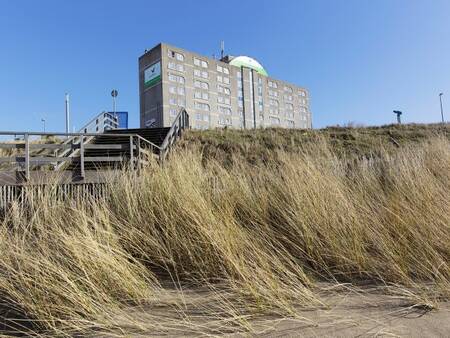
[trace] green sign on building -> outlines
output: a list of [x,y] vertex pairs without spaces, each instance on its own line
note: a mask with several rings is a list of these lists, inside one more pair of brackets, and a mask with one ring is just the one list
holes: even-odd
[[148,88],[152,86],[161,81],[161,64],[162,63],[158,62],[153,64],[146,69],[144,71],[144,87]]

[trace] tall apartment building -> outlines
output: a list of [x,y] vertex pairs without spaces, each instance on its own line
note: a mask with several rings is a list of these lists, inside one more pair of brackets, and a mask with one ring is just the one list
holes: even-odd
[[145,52],[139,59],[140,117],[141,128],[171,126],[181,108],[185,107],[190,116],[190,125],[196,129],[206,129],[220,127],[244,128],[248,129],[262,127],[311,128],[312,122],[309,107],[309,92],[304,88],[269,77],[265,69],[254,59],[244,56],[225,56],[220,61],[162,43]]

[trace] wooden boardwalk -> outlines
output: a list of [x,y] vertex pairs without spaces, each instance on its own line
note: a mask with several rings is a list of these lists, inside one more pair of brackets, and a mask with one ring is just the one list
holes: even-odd
[[[0,132],[0,138],[14,138],[0,144],[0,209],[8,206],[14,201],[27,201],[25,197],[49,186],[59,186],[62,195],[84,193],[94,193],[100,191],[109,182],[114,181],[123,169],[134,171],[138,171],[151,161],[155,160],[162,164],[173,146],[181,136],[183,131],[189,127],[189,114],[182,108],[170,128],[115,130],[102,129],[100,133],[89,133],[85,132],[73,133],[4,132]],[[94,119],[96,129],[98,130],[98,122]],[[152,142],[140,135],[150,138]]]

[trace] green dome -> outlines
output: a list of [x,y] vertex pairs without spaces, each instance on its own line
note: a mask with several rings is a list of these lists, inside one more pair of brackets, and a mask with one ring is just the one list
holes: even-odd
[[259,62],[252,58],[245,56],[239,56],[234,58],[233,58],[229,64],[235,66],[240,67],[242,66],[247,67],[253,69],[259,73],[260,74],[266,76],[268,76],[268,74],[261,64]]

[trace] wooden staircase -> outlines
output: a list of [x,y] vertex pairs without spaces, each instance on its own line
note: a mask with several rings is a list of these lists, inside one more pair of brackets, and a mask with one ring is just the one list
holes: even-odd
[[[123,130],[106,128],[100,133],[46,133],[24,132],[0,132],[0,136],[12,136],[23,135],[23,140],[16,142],[0,143],[0,149],[11,149],[15,151],[14,156],[0,157],[0,164],[11,164],[15,169],[5,172],[0,171],[0,185],[19,185],[44,184],[52,172],[58,171],[66,177],[65,181],[77,183],[100,182],[108,171],[126,167],[132,170],[136,170],[142,167],[153,157],[161,163],[164,162],[173,145],[185,129],[189,128],[189,114],[183,109],[179,113],[171,127],[165,128],[131,129]],[[49,137],[47,136],[59,137],[62,141],[56,144],[34,143],[29,138],[36,137]]]

